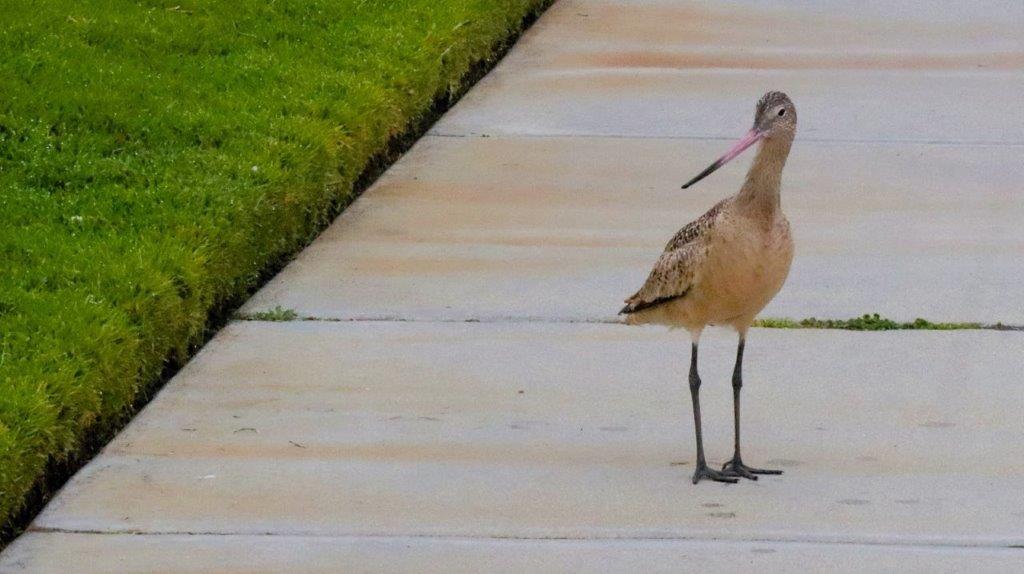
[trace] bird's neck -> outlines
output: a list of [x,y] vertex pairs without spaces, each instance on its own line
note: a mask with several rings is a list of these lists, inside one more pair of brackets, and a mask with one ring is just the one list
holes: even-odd
[[744,183],[736,198],[736,206],[751,215],[761,216],[771,221],[781,208],[780,193],[782,172],[792,144],[792,138],[777,137],[763,140],[759,147],[755,158],[748,172]]

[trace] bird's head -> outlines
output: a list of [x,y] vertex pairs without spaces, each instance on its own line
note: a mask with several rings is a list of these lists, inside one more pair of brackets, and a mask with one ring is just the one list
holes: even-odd
[[757,104],[753,129],[760,133],[762,138],[769,139],[779,137],[791,138],[795,135],[797,120],[795,107],[789,97],[785,93],[774,91],[765,93]]
[[797,121],[795,106],[786,94],[776,91],[769,91],[757,103],[753,127],[724,155],[687,183],[681,187],[686,189],[712,173],[739,155],[744,151],[759,141],[780,139],[791,140],[795,136]]

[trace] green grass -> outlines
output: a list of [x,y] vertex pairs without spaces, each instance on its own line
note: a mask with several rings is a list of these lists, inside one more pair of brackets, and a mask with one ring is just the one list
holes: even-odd
[[276,305],[273,309],[249,313],[243,313],[236,314],[236,319],[240,320],[255,321],[284,322],[297,320],[299,317],[296,311],[292,309],[286,309]]
[[911,322],[899,322],[883,317],[876,313],[850,319],[822,319],[810,318],[797,321],[792,319],[776,318],[770,318],[760,319],[755,322],[754,327],[789,329],[834,329],[864,331],[908,330],[957,330],[966,329],[999,328],[999,326],[989,326],[979,323],[933,322],[919,318]]
[[0,240],[3,266],[0,290],[0,525],[17,511],[48,465],[73,454],[86,439],[115,422],[170,362],[182,360],[202,335],[211,312],[251,290],[263,271],[304,244],[352,194],[353,185],[370,160],[390,140],[429,111],[433,100],[453,91],[474,62],[486,57],[543,0],[329,0],[123,2],[53,0],[46,2],[5,2],[0,17]]

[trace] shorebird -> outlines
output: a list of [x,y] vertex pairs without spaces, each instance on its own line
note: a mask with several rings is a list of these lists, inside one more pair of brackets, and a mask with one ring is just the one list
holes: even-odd
[[[780,196],[781,175],[795,135],[797,123],[796,110],[790,98],[783,93],[774,91],[766,93],[757,103],[754,125],[730,150],[682,187],[688,188],[729,162],[755,143],[760,143],[756,156],[738,193],[717,203],[701,217],[682,228],[668,243],[643,286],[629,298],[620,313],[626,314],[628,324],[660,324],[689,330],[691,338],[689,385],[693,406],[697,455],[693,484],[705,478],[721,482],[736,483],[739,477],[756,480],[758,474],[781,474],[781,471],[749,467],[742,461],[740,445],[740,393],[742,386],[742,363],[747,332],[755,317],[780,290],[788,274],[793,254],[793,243],[788,222],[781,209]],[[703,449],[699,392],[701,381],[698,371],[698,346],[701,333],[709,325],[729,325],[738,332],[738,345],[732,380],[734,403],[734,455],[720,471],[708,467]]]

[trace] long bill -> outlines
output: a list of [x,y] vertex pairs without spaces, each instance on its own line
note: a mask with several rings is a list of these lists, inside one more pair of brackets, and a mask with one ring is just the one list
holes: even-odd
[[682,189],[686,189],[706,177],[739,155],[762,138],[765,134],[756,128],[753,128],[746,134],[725,154],[684,185],[682,185]]

